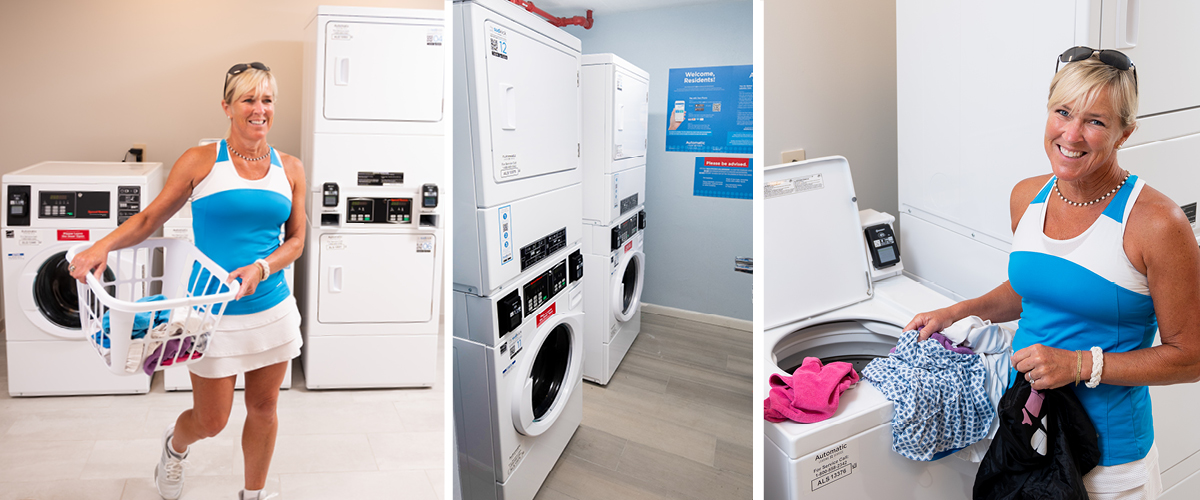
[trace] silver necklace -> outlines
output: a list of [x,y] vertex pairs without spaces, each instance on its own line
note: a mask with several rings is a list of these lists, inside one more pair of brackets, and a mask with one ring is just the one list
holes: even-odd
[[1085,203],[1077,203],[1066,199],[1058,188],[1058,180],[1056,176],[1054,183],[1054,189],[1062,201],[1070,205],[1082,207],[1083,206],[1088,206],[1100,202],[1119,190],[1125,183],[1131,175],[1128,171],[1126,175],[1118,185],[1110,191],[1099,198]]
[[227,149],[233,154],[247,161],[252,161],[250,162],[262,160],[270,156],[270,150],[268,149],[267,153],[259,157],[255,158],[249,158],[241,154],[234,150],[233,150],[231,146],[227,144]]

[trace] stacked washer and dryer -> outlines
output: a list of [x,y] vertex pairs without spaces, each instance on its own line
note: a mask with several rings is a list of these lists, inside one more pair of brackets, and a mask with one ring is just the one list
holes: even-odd
[[[109,371],[81,330],[76,282],[68,272],[67,250],[77,243],[98,241],[152,202],[163,187],[162,163],[44,162],[2,176],[6,205],[1,226],[3,231],[4,314],[7,343],[8,382],[10,396],[21,396],[147,393],[151,377],[141,373],[120,377]],[[144,267],[123,266],[137,273],[148,272]],[[128,280],[137,276],[121,276]]]
[[454,132],[454,409],[457,462],[463,499],[533,499],[582,420],[583,311],[584,285],[580,63],[581,41],[530,13],[504,0],[456,0],[453,5],[455,106]]
[[[899,339],[903,327],[915,314],[951,305],[953,301],[901,274],[900,255],[891,216],[858,209],[848,161],[838,156],[768,167],[765,171],[764,208],[764,285],[764,381],[772,374],[790,375],[808,357],[818,357],[825,363],[845,360],[861,371],[872,358],[886,356]],[[932,462],[911,461],[891,450],[893,404],[869,383],[863,382],[843,393],[834,416],[824,421],[810,424],[764,422],[764,498],[769,500],[877,498],[913,498],[946,499],[969,498],[978,464],[952,457]]]
[[646,225],[645,201],[649,74],[613,54],[588,54],[582,59],[583,124],[583,207],[585,264],[592,272],[585,295],[585,353],[583,375],[585,379],[604,385],[608,383],[640,330],[640,309],[645,270],[642,232]]
[[306,28],[302,132],[302,153],[310,194],[307,205],[309,222],[304,253],[296,265],[296,292],[303,321],[304,348],[302,358],[306,385],[309,389],[431,386],[439,379],[436,369],[443,261],[443,220],[438,185],[444,177],[445,91],[444,11],[320,6]]

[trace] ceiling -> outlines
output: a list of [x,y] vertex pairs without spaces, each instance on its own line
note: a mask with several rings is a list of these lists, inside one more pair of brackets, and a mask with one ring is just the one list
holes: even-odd
[[715,3],[727,3],[746,0],[529,0],[540,9],[544,10],[557,17],[570,17],[578,15],[585,15],[588,9],[592,10],[594,16],[621,12],[646,10]]

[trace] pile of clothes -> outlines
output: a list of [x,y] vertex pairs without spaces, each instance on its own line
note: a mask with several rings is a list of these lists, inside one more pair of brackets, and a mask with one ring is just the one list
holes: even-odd
[[[130,336],[132,340],[125,363],[125,373],[133,373],[140,369],[149,376],[160,367],[172,366],[176,363],[201,358],[207,350],[214,325],[212,321],[202,321],[201,312],[191,307],[180,307],[175,309],[143,312],[135,314]],[[102,320],[102,330],[93,334],[93,343],[106,349],[110,348],[110,311],[105,311]],[[160,295],[152,295],[136,300],[140,303],[160,301],[167,297]]]

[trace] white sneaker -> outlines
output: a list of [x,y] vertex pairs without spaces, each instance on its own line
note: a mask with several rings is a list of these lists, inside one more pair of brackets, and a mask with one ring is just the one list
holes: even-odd
[[170,448],[170,443],[173,436],[174,425],[166,428],[164,439],[164,445],[160,461],[155,470],[155,484],[158,492],[164,500],[175,500],[180,498],[184,484],[184,467],[187,463],[186,458],[190,450],[190,445],[182,456],[177,456]]
[[278,493],[274,493],[264,496],[259,495],[254,498],[245,496],[246,494],[244,489],[239,492],[239,500],[269,500],[276,497]]

